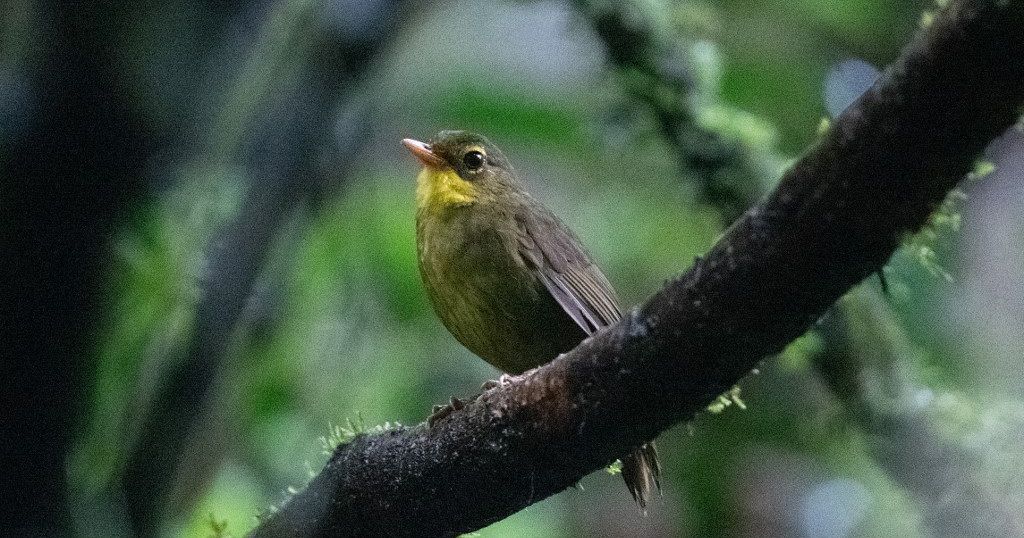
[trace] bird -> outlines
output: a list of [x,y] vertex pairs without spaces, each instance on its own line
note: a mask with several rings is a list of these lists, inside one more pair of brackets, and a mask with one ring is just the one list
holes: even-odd
[[[527,192],[524,181],[499,148],[481,135],[465,131],[442,131],[426,142],[408,138],[401,141],[423,166],[416,179],[416,240],[419,271],[430,303],[446,329],[466,348],[504,373],[503,378],[540,366],[575,347],[588,336],[618,321],[623,315],[616,292],[575,233],[550,210]],[[660,491],[661,468],[653,441],[636,448],[621,458],[621,473],[634,500],[644,514],[653,490]]]

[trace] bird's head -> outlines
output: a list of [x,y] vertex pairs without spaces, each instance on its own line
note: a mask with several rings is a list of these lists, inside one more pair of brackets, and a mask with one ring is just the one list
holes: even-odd
[[464,131],[442,131],[425,143],[412,139],[404,139],[403,143],[424,166],[417,180],[417,202],[420,209],[441,209],[474,204],[482,200],[499,198],[502,193],[518,191],[519,187],[514,171],[502,151],[483,136]]

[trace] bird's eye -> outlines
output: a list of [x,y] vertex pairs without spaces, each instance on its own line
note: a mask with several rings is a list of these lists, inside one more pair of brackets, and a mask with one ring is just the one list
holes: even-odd
[[463,156],[463,164],[470,170],[477,170],[483,166],[485,159],[484,155],[478,151],[470,151]]

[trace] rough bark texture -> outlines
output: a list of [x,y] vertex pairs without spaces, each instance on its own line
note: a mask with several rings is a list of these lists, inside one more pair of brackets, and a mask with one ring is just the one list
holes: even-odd
[[778,351],[808,328],[841,295],[884,264],[906,234],[920,227],[932,210],[967,171],[986,144],[1014,123],[1024,100],[1024,1],[955,1],[905,51],[879,82],[838,119],[830,132],[786,173],[776,190],[737,220],[705,257],[621,321],[555,361],[487,394],[429,429],[422,425],[361,437],[337,449],[324,470],[306,488],[253,532],[255,536],[332,535],[451,535],[477,529],[566,488],[635,445],[692,416],[753,369],[762,358]]

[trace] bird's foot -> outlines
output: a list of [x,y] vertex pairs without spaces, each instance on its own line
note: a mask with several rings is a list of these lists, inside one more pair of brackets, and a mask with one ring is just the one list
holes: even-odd
[[449,403],[444,405],[435,405],[432,410],[432,414],[428,417],[427,422],[429,427],[433,427],[438,421],[442,420],[454,412],[462,409],[466,404],[460,399],[454,396],[452,396]]
[[510,384],[518,377],[511,375],[507,374],[503,374],[496,380],[489,380],[484,382],[481,387],[481,391],[488,391],[492,389],[502,387]]

